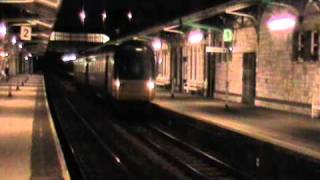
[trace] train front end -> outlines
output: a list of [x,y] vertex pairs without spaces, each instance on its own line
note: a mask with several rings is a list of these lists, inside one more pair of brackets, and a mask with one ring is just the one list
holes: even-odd
[[121,101],[147,102],[151,100],[155,97],[155,80],[154,55],[152,50],[147,44],[139,42],[132,43],[127,43],[122,45],[118,47],[115,53],[115,58],[113,82],[113,97],[118,100]]

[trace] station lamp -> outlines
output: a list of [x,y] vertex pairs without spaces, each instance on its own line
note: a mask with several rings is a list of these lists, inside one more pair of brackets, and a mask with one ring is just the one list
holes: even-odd
[[107,15],[106,11],[103,11],[101,15],[102,17],[103,22],[105,22],[107,17]]
[[86,14],[84,10],[85,9],[82,9],[79,14],[80,19],[82,24],[84,24],[86,18]]
[[130,10],[127,14],[127,16],[130,22],[132,20],[133,16],[131,11]]
[[4,38],[7,32],[7,28],[4,22],[1,22],[0,25],[0,38]]
[[7,53],[3,51],[0,51],[0,57],[3,58],[7,56]]
[[11,41],[12,45],[15,45],[17,42],[16,36],[12,36]]
[[20,42],[18,45],[19,49],[22,49],[23,48],[23,44]]
[[294,28],[297,22],[297,17],[291,14],[287,13],[281,13],[283,14],[278,14],[273,16],[268,20],[267,21],[267,26],[270,31],[282,31],[295,29]]
[[155,51],[159,51],[161,49],[162,45],[161,39],[159,38],[154,38],[152,42],[152,46]]
[[203,39],[204,37],[204,35],[202,31],[198,29],[194,30],[193,30],[189,33],[188,37],[188,41],[192,44],[200,43]]

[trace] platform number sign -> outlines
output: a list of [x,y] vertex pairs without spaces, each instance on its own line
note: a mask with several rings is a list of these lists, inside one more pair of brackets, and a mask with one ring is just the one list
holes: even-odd
[[31,26],[21,26],[20,37],[21,40],[31,40],[32,29]]
[[223,32],[223,38],[224,42],[232,42],[233,38],[233,31],[230,29],[224,29]]

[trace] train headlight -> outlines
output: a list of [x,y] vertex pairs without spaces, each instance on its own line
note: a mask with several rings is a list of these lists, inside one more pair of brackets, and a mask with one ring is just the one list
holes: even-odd
[[155,84],[153,80],[148,80],[147,84],[147,88],[150,90],[153,90],[155,88]]
[[120,88],[121,84],[119,79],[116,79],[114,82],[114,84],[117,89]]

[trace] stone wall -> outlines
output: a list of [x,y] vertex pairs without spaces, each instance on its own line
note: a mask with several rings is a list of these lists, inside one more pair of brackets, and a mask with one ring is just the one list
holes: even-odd
[[[298,11],[291,7],[285,8],[274,7],[270,10],[265,12],[262,19],[259,33],[260,37],[258,59],[257,63],[256,100],[255,104],[259,106],[299,113],[310,114],[314,82],[316,73],[319,66],[319,62],[304,61],[302,62],[295,61],[293,57],[293,34],[295,30],[290,30],[271,32],[266,25],[267,20],[274,15],[284,13],[288,13],[299,16]],[[309,21],[307,17],[302,23],[298,25],[298,29],[303,29],[311,25],[320,24],[320,21]]]
[[[243,54],[246,53],[256,52],[257,44],[257,35],[256,31],[254,27],[245,27],[247,28],[242,28],[235,30],[234,35],[234,43],[233,48],[232,59],[229,64],[229,86],[230,100],[236,102],[241,102],[242,98],[242,90],[243,62]],[[222,62],[217,61],[216,66],[215,96],[216,98],[220,99],[224,99],[226,75],[226,61],[220,61]]]

